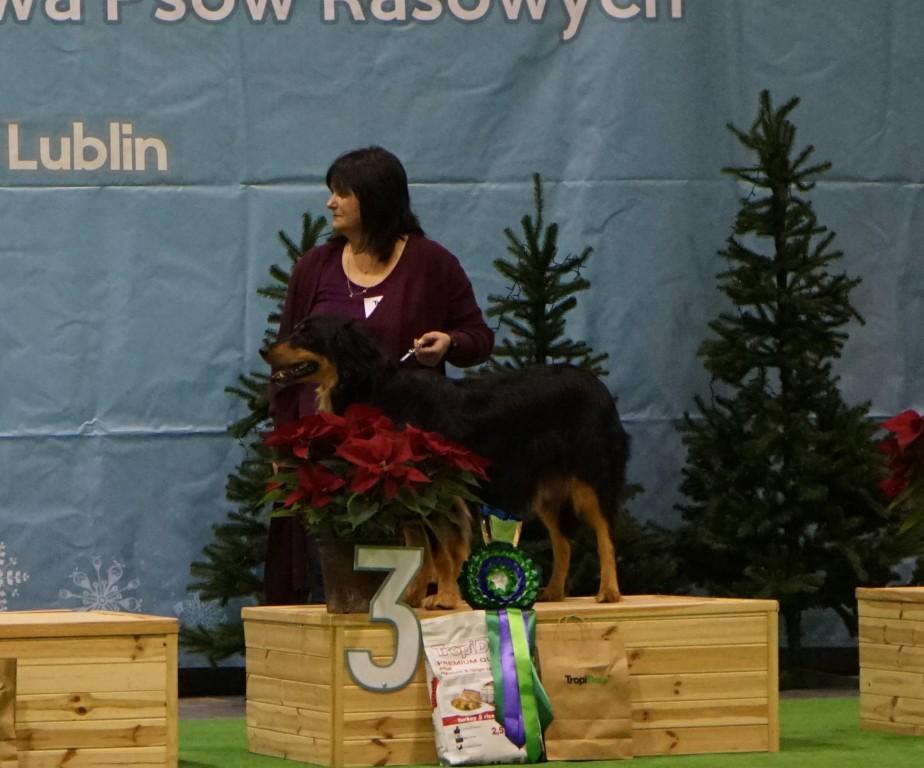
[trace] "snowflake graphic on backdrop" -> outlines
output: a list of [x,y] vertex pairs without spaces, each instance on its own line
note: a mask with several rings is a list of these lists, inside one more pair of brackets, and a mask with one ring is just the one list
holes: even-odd
[[74,585],[82,591],[78,594],[62,588],[58,595],[63,599],[76,599],[81,601],[81,605],[75,608],[78,610],[140,611],[142,604],[141,598],[126,596],[125,592],[136,589],[141,585],[139,579],[133,579],[124,584],[120,584],[124,574],[124,565],[116,560],[112,561],[105,574],[102,573],[102,557],[94,555],[91,559],[96,579],[84,572],[76,568],[71,576]]
[[6,542],[0,542],[0,611],[7,611],[9,598],[18,597],[19,593],[18,586],[29,580],[29,574],[16,568],[17,559],[7,555]]
[[209,630],[214,630],[225,618],[223,610],[218,602],[214,601],[203,602],[198,592],[174,605],[174,613],[185,627],[202,627]]

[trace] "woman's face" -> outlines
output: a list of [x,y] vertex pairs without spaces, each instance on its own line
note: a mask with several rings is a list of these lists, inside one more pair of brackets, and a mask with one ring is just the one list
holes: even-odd
[[333,189],[327,201],[326,206],[331,212],[332,216],[331,226],[337,233],[346,236],[361,234],[361,219],[360,204],[358,199],[350,190],[339,190]]

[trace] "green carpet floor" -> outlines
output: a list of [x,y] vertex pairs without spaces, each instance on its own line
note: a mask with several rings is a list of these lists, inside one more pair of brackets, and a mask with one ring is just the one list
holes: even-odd
[[[639,768],[811,768],[924,768],[924,738],[861,731],[858,722],[858,699],[852,698],[785,699],[781,704],[781,750],[775,754],[759,753],[635,758],[631,763]],[[180,722],[180,768],[289,768],[300,763],[248,754],[246,744],[246,736],[243,719],[226,720],[193,720]]]

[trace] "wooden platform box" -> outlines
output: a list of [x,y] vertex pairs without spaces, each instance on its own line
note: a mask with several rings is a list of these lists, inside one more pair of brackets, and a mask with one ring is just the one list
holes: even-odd
[[[617,622],[626,647],[630,670],[634,754],[655,755],[778,750],[778,607],[775,601],[632,595],[617,604],[600,605],[585,597],[537,605],[539,643],[544,625],[575,615],[589,622]],[[392,630],[370,625],[365,616],[327,614],[323,606],[245,607],[248,741],[251,752],[329,766],[363,766],[437,763],[422,660],[411,685],[390,693],[369,692],[355,684],[344,664],[344,647],[368,648],[376,659],[387,664],[393,653]]]
[[894,587],[890,588],[860,588],[856,590],[859,612],[860,707],[861,727],[868,729],[924,736],[924,587]]
[[16,738],[19,768],[177,768],[177,623],[175,619],[116,612],[60,611],[0,612],[0,657],[17,659],[16,704]]

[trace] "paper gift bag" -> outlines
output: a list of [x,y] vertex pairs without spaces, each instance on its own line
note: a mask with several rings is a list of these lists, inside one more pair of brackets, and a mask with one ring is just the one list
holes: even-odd
[[546,754],[549,760],[594,760],[632,758],[632,720],[628,665],[624,646],[617,625],[609,623],[564,622],[541,624],[537,627],[537,647],[541,680],[552,706],[554,718],[545,733]]
[[16,658],[12,659],[0,659],[0,768],[17,768],[18,764],[15,725],[16,671]]

